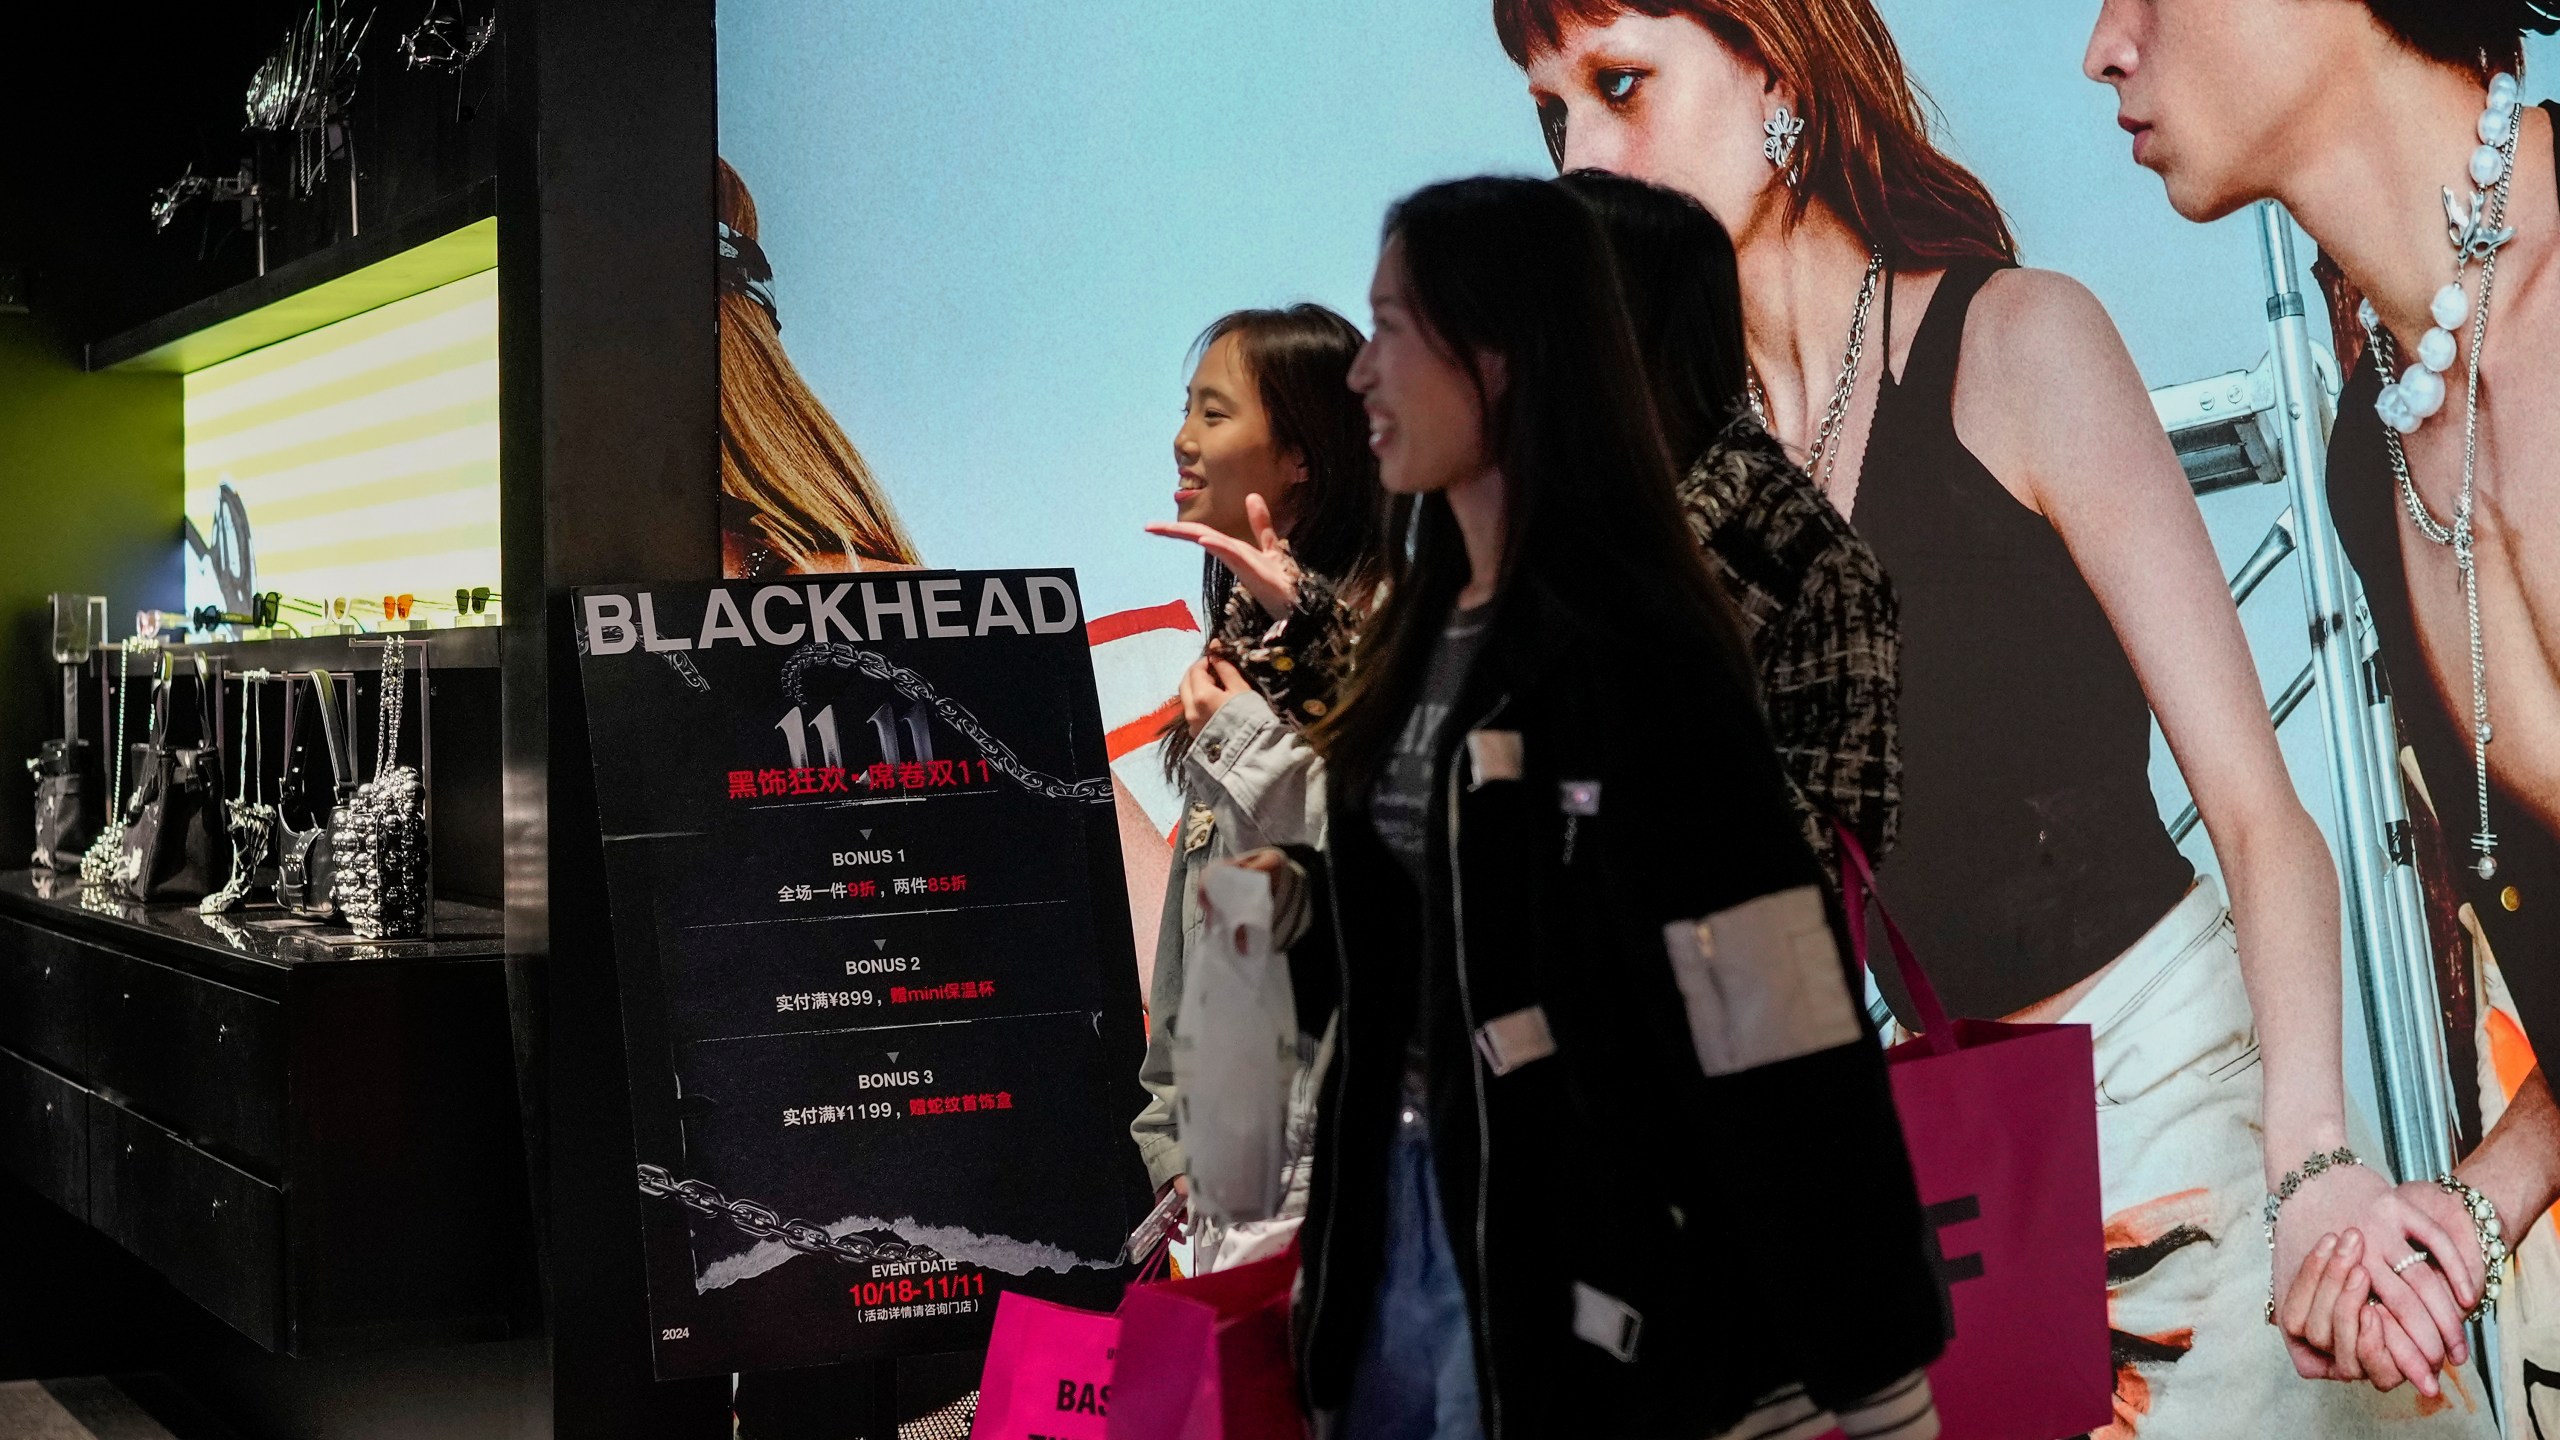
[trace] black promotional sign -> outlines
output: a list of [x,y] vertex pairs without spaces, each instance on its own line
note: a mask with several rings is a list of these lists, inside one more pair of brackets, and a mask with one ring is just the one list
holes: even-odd
[[983,1341],[1002,1290],[1108,1307],[1122,1284],[1116,1252],[1147,1206],[1146,1184],[1127,1130],[1143,1044],[1112,785],[1073,573],[1004,570],[583,588],[575,599],[633,1091],[657,1373],[663,1377],[796,1367],[856,1356],[958,1350]]

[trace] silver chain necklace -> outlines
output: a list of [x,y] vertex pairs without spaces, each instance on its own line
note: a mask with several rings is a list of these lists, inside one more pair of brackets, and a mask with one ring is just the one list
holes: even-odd
[[121,859],[122,843],[127,827],[127,800],[123,785],[125,765],[126,713],[128,708],[127,677],[131,657],[141,648],[139,637],[129,637],[119,644],[116,676],[110,691],[114,710],[113,743],[106,766],[111,811],[81,862],[82,885],[94,887],[109,884]]
[[[1827,496],[1831,493],[1829,474],[1834,465],[1838,440],[1856,391],[1871,310],[1885,263],[1880,252],[1871,252],[1856,304],[1836,383],[1808,454],[1805,467],[1809,476]],[[1770,424],[1765,394],[1754,369],[1747,377],[1747,396],[1752,409],[1765,428]]]
[[[2453,247],[2457,290],[2475,258],[2481,265],[2480,295],[2472,316],[2472,334],[2466,366],[2466,407],[2462,479],[2451,524],[2438,521],[2415,484],[2398,423],[2384,424],[2385,450],[2398,484],[2402,506],[2418,533],[2430,543],[2452,549],[2463,593],[2467,622],[2477,830],[2470,840],[2477,855],[2472,868],[2484,881],[2497,875],[2497,837],[2490,822],[2488,748],[2492,740],[2484,636],[2479,607],[2474,528],[2480,411],[2479,381],[2498,253],[2513,233],[2502,226],[2511,188],[2514,156],[2520,132],[2520,108],[2509,96],[2502,142],[2496,147],[2502,163],[2464,221],[2448,189],[2445,193],[2449,240]],[[2368,299],[2359,309],[2377,370],[2386,388],[2393,384],[2394,344]],[[2492,116],[2498,111],[2493,87]]]

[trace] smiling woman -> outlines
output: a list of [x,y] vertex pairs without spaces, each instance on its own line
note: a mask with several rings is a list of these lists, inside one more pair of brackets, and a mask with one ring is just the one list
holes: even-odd
[[[1164,894],[1149,993],[1151,1040],[1139,1077],[1151,1097],[1130,1128],[1158,1188],[1183,1186],[1191,1158],[1174,1124],[1180,1100],[1173,1069],[1192,954],[1206,934],[1199,881],[1208,866],[1259,846],[1319,843],[1326,830],[1323,767],[1301,730],[1328,713],[1340,664],[1375,582],[1379,509],[1363,414],[1345,380],[1363,338],[1353,324],[1320,305],[1229,312],[1203,331],[1176,441],[1178,520],[1147,527],[1205,548],[1204,608],[1213,634],[1181,683],[1178,709],[1163,729],[1165,777],[1180,793],[1179,853]],[[1231,1229],[1213,1217],[1194,1217],[1194,1268],[1221,1269],[1279,1248],[1304,1212],[1313,1134],[1312,1050],[1292,1069],[1283,1174],[1271,1177],[1277,1212]]]
[[[1305,1393],[1349,1440],[1721,1435],[1785,1395],[1788,1426],[1834,1411],[1850,1434],[1926,1440],[1938,1432],[1922,1367],[1943,1344],[1939,1289],[1921,1252],[1918,1205],[1872,1033],[1849,997],[1811,852],[1797,833],[1728,602],[1687,532],[1605,234],[1579,199],[1542,181],[1483,178],[1426,187],[1391,211],[1372,289],[1376,335],[1353,370],[1393,510],[1387,596],[1363,633],[1349,694],[1314,736],[1327,761],[1328,846],[1243,857],[1280,877],[1274,944],[1286,945],[1302,1031],[1335,1025],[1295,1330]],[[1827,1273],[1858,1277],[1856,1302],[1835,1307],[1796,1280],[1796,1257],[1819,1252]],[[1787,1200],[1773,1207],[1730,1167],[1742,1155],[1777,1164]],[[1558,1234],[1608,1235],[1607,1245],[1557,1245]]]

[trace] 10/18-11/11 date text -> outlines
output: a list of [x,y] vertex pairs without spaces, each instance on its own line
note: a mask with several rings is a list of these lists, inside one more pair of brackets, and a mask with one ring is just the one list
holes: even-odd
[[861,1305],[874,1306],[984,1296],[984,1273],[971,1273],[858,1282],[849,1287],[848,1293]]

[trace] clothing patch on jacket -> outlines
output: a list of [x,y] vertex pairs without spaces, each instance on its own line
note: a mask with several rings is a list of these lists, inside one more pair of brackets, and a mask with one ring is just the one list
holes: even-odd
[[1684,1000],[1698,1061],[1707,1076],[1728,1075],[1846,1044],[1861,1036],[1818,888],[1810,885],[1769,894],[1698,920],[1677,920],[1665,926],[1666,947]]
[[1194,804],[1186,814],[1183,826],[1182,853],[1186,856],[1206,848],[1215,834],[1215,812],[1208,805]]
[[1479,788],[1487,783],[1518,780],[1523,772],[1524,755],[1522,737],[1518,731],[1479,729],[1468,732],[1466,739],[1471,768],[1470,788]]
[[1641,1329],[1641,1314],[1623,1302],[1578,1280],[1573,1286],[1574,1312],[1573,1330],[1577,1337],[1597,1346],[1623,1362],[1634,1362]]
[[1542,1006],[1533,1006],[1494,1018],[1477,1030],[1474,1043],[1493,1073],[1500,1076],[1555,1053],[1557,1046]]

